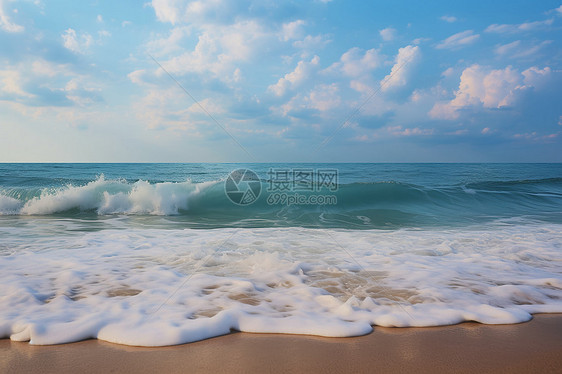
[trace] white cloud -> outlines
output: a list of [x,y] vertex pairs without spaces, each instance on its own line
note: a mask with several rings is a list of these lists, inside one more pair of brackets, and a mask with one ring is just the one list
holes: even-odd
[[[209,116],[201,109],[201,105],[207,111],[213,115],[220,115],[227,112],[220,102],[218,96],[212,99],[204,98],[198,100],[199,105],[194,103],[186,107],[186,97],[178,93],[177,87],[172,86],[165,88],[160,88],[154,87],[146,93],[146,95],[134,103],[132,112],[135,113],[139,121],[151,130],[168,130],[176,133],[187,132],[190,138],[201,138],[222,130],[218,127],[209,125]],[[228,123],[223,124],[228,128]]]
[[103,23],[104,21],[102,15],[98,14],[96,18],[96,19],[98,23]]
[[0,29],[1,29],[7,32],[13,33],[20,32],[24,31],[24,27],[15,23],[11,21],[10,17],[7,14],[4,5],[5,2],[2,0],[0,0]]
[[454,73],[454,69],[451,67],[448,68],[440,74],[442,75],[440,76],[446,77],[450,77]]
[[474,34],[473,30],[468,30],[455,34],[447,38],[435,47],[441,49],[452,49],[459,48],[466,45],[470,44],[474,42],[479,38],[479,34]]
[[[146,44],[148,49],[162,61],[162,65],[171,73],[180,74],[194,73],[199,74],[205,73],[228,84],[239,81],[245,68],[254,62],[254,58],[266,49],[294,48],[299,49],[291,56],[300,56],[300,60],[312,58],[316,51],[330,42],[325,35],[306,35],[304,31],[305,21],[299,19],[282,24],[275,19],[271,19],[270,11],[279,7],[275,2],[253,2],[249,0],[243,0],[235,2],[223,0],[182,0],[153,0],[151,4],[159,21],[170,23],[175,26],[167,37],[156,39]],[[189,47],[185,40],[187,35],[198,41],[195,47]],[[283,44],[290,41],[291,45]]]
[[66,91],[66,98],[71,101],[78,106],[85,107],[93,104],[99,100],[98,92],[102,89],[95,83],[88,82],[86,78],[82,76],[73,76],[60,91]]
[[551,73],[551,69],[547,67],[540,69],[533,67],[521,72],[509,66],[504,69],[489,70],[477,65],[472,65],[464,70],[460,78],[459,88],[455,93],[455,98],[448,102],[436,102],[429,114],[432,118],[449,119],[455,119],[459,117],[458,109],[473,106],[481,106],[485,108],[499,108],[513,105],[523,91],[531,87],[539,88],[548,78]]
[[147,72],[145,69],[139,69],[128,74],[127,76],[131,81],[133,83],[141,85],[146,83],[144,79],[142,79],[146,76]]
[[544,21],[539,21],[524,23],[518,25],[518,29],[522,31],[531,31],[537,29],[543,28],[543,27],[552,25],[553,21],[553,19],[549,19]]
[[167,55],[173,52],[183,51],[182,42],[185,38],[191,34],[191,28],[188,26],[178,26],[172,28],[169,35],[167,37],[155,39],[147,43],[147,47],[150,52],[156,56],[160,56]]
[[395,136],[417,136],[432,135],[435,131],[432,129],[424,129],[419,127],[409,128],[404,128],[401,126],[391,126],[384,128],[387,132]]
[[510,54],[515,50],[517,50],[521,43],[520,39],[515,41],[507,44],[497,46],[494,50],[495,53],[499,55],[503,55]]
[[453,23],[457,21],[457,17],[445,15],[439,18],[444,21],[449,23]]
[[310,62],[300,61],[294,71],[287,74],[283,77],[279,79],[277,83],[268,87],[268,90],[274,93],[275,95],[280,96],[284,95],[288,89],[296,87],[309,77],[319,64],[319,56],[315,56]]
[[156,16],[159,21],[170,23],[174,25],[181,23],[189,23],[195,25],[224,24],[231,24],[248,18],[249,9],[259,7],[259,4],[254,3],[250,0],[226,1],[228,0],[197,0],[193,1],[181,0],[152,0],[151,4],[155,11]]
[[520,24],[493,24],[489,26],[485,29],[485,32],[502,33],[513,33],[527,31],[532,31],[546,28],[552,24],[554,20],[549,18],[548,20],[540,21],[528,22]]
[[203,113],[201,107],[205,108],[206,111],[214,115],[218,114],[222,114],[227,113],[225,109],[215,101],[214,101],[209,98],[204,98],[206,99],[201,100],[196,103],[192,104],[187,110],[187,112],[194,113]]
[[0,70],[0,95],[5,94],[14,95],[22,97],[33,97],[33,95],[25,91],[25,90],[22,86],[23,80],[19,70],[9,69],[7,70]]
[[543,135],[538,134],[537,132],[533,131],[534,132],[521,133],[517,133],[512,136],[515,139],[522,139],[531,141],[536,142],[551,142],[552,140],[557,138],[560,134],[560,132]]
[[396,35],[396,29],[389,27],[379,31],[380,36],[381,36],[384,41],[390,41],[394,39]]
[[540,87],[546,83],[547,83],[552,71],[550,67],[546,67],[542,69],[536,67],[532,67],[527,69],[521,73],[524,77],[524,84],[528,86],[536,87]]
[[325,111],[336,108],[342,102],[338,94],[339,89],[336,84],[323,84],[316,86],[310,93],[306,101],[307,107],[319,110],[320,111]]
[[383,58],[376,49],[370,49],[363,52],[361,48],[354,47],[342,54],[340,61],[333,64],[325,71],[328,72],[340,72],[347,76],[356,78],[358,77],[367,75],[375,69],[381,66],[383,62]]
[[514,69],[509,66],[504,69],[493,70],[489,72],[478,65],[473,65],[463,71],[460,80],[459,89],[456,93],[456,97],[451,102],[451,106],[460,107],[481,103],[485,108],[498,108],[509,105],[513,102],[515,90],[520,88],[521,80],[521,75]]
[[362,56],[360,48],[353,48],[345,52],[341,57],[341,62],[342,64],[341,69],[343,73],[349,76],[356,77],[370,72],[378,67],[382,64],[382,59],[378,52],[374,49],[367,50]]
[[519,58],[524,57],[533,56],[540,52],[542,48],[552,43],[552,41],[548,40],[542,42],[531,46],[526,46],[522,45],[521,41],[518,40],[504,45],[500,45],[495,48],[495,53],[501,56],[507,56],[511,58]]
[[410,75],[412,68],[421,58],[421,51],[419,46],[408,45],[408,46],[399,49],[398,53],[395,59],[395,63],[392,68],[390,74],[385,77],[380,83],[383,91],[391,90],[392,89],[405,86]]
[[152,0],[152,4],[151,4],[155,11],[157,17],[159,21],[164,22],[168,22],[172,24],[179,22],[185,12],[185,1],[179,0]]
[[68,65],[57,64],[41,59],[32,62],[32,71],[35,75],[39,76],[48,77],[53,77],[59,75],[67,75],[71,74]]
[[420,44],[431,40],[431,38],[417,38],[413,40],[412,39],[412,44],[416,45],[420,45]]
[[81,54],[85,53],[93,41],[91,35],[87,33],[83,33],[79,35],[72,28],[68,28],[61,36],[64,43],[64,47],[76,53],[81,53]]
[[[302,110],[310,110],[312,109],[321,112],[327,112],[338,108],[341,103],[341,99],[339,95],[339,89],[336,83],[331,84],[321,84],[317,85],[305,95],[301,94],[296,95],[280,107],[280,114],[285,116],[290,115],[294,112],[298,112]],[[279,108],[272,108],[272,110],[276,110]]]
[[301,49],[307,51],[316,51],[322,48],[326,45],[331,42],[326,36],[322,35],[318,35],[314,36],[308,35],[302,40],[298,40],[293,42],[293,47]]
[[275,36],[265,32],[260,24],[254,21],[244,21],[231,25],[216,25],[205,29],[200,33],[197,44],[193,50],[187,51],[182,54],[162,63],[171,74],[202,73],[209,72],[213,77],[225,82],[236,82],[240,77],[240,72],[238,64],[249,61],[255,55],[256,51]]
[[130,21],[126,20],[122,22],[121,25],[123,28],[131,25],[133,23]]
[[[191,129],[190,136],[198,136],[193,122],[189,120],[188,111],[185,107],[185,97],[178,95],[176,86],[165,89],[153,89],[145,96],[133,105],[134,110],[137,114],[137,118],[146,125],[150,129],[162,129],[169,128],[183,130],[187,130]],[[177,102],[181,99],[181,105]],[[180,110],[177,108],[184,108]]]
[[453,107],[449,102],[443,102],[437,101],[428,113],[431,118],[447,120],[452,120],[456,119],[460,116],[457,111],[458,108]]
[[23,62],[14,67],[4,70],[0,70],[0,98],[3,97],[16,110],[27,117],[34,118],[44,113],[59,114],[72,111],[73,104],[85,107],[102,101],[97,83],[91,84],[87,76],[78,74],[72,70],[71,66],[67,64],[58,64],[42,59],[31,61]]
[[351,88],[356,91],[364,94],[373,92],[371,86],[365,83],[365,81],[361,80],[351,80],[350,83],[350,88]]
[[301,38],[304,32],[303,27],[306,24],[304,20],[298,20],[283,24],[280,36],[280,40],[287,41]]

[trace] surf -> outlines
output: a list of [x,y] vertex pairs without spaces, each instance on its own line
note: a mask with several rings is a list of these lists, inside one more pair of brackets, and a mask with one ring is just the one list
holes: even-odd
[[[286,192],[271,191],[269,181],[263,178],[260,196],[251,204],[241,206],[233,203],[226,194],[224,180],[198,182],[186,181],[152,182],[142,180],[108,179],[101,175],[93,180],[80,184],[69,183],[57,186],[41,187],[18,187],[0,188],[0,216],[48,216],[53,215],[66,217],[93,216],[163,216],[186,222],[192,227],[203,221],[206,227],[215,223],[217,228],[231,225],[264,226],[282,226],[374,228],[424,227],[430,225],[466,224],[510,217],[529,217],[550,222],[559,220],[562,209],[562,178],[549,178],[533,180],[501,181],[481,181],[472,183],[438,186],[430,186],[392,181],[340,183],[335,190]],[[295,194],[304,199],[321,196],[327,201],[337,202],[330,204],[287,204]],[[285,199],[271,199],[285,195]]]

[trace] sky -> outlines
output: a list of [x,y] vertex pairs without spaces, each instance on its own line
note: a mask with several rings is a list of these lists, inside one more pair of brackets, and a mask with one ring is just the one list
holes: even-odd
[[0,0],[0,162],[562,162],[562,2],[558,1],[383,1],[325,0],[299,1],[265,0],[216,0],[90,1]]

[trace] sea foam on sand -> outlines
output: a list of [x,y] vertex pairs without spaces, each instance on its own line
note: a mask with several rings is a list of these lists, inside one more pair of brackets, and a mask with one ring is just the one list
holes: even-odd
[[431,326],[452,324],[470,320],[490,324],[518,323],[529,320],[532,313],[562,312],[562,230],[560,225],[498,224],[478,228],[421,230],[346,230],[289,228],[186,230],[119,228],[119,218],[114,218],[115,229],[84,233],[72,230],[72,220],[48,221],[33,218],[24,224],[0,228],[0,269],[2,276],[0,295],[0,336],[36,344],[57,344],[93,338],[129,345],[152,346],[179,344],[229,333],[232,329],[249,332],[307,334],[338,337],[368,334],[374,326]]

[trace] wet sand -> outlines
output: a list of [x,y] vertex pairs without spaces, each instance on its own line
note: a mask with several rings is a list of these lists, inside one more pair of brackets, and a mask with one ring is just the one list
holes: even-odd
[[366,336],[349,338],[326,338],[290,335],[237,333],[180,346],[145,348],[118,345],[96,340],[53,346],[35,346],[6,339],[0,340],[0,372],[11,373],[35,372],[48,373],[94,373],[103,372],[126,373],[160,372],[243,373],[339,373],[343,372],[364,373],[374,372],[431,373],[562,373],[562,314],[536,315],[532,321],[516,325],[487,325],[467,323],[452,326],[421,328],[386,328],[376,327],[374,332]]

